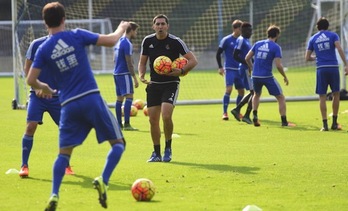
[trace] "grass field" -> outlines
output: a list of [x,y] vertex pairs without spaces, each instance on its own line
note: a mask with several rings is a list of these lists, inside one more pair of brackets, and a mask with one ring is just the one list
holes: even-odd
[[[348,120],[347,116],[348,102],[342,101],[339,121],[345,130],[339,131],[319,132],[321,124],[318,102],[291,102],[287,104],[289,120],[297,124],[295,128],[280,128],[280,120],[276,103],[260,103],[259,116],[262,125],[258,128],[233,120],[221,121],[222,105],[207,105],[177,106],[174,113],[175,128],[174,133],[181,137],[173,138],[173,160],[169,163],[145,163],[152,151],[148,120],[141,111],[131,119],[133,126],[139,128],[138,132],[124,131],[127,142],[127,148],[121,161],[111,178],[108,194],[109,202],[109,210],[242,210],[246,205],[255,204],[264,210],[304,210],[346,210],[348,206],[347,130]],[[17,174],[4,174],[9,168],[19,169],[21,162],[21,140],[25,127],[26,110],[11,110],[11,101],[13,97],[13,83],[11,78],[0,78],[1,90],[0,97],[1,133],[0,132],[1,148],[0,157],[2,161],[0,166],[2,186],[0,197],[0,210],[43,210],[51,191],[52,165],[58,153],[58,130],[47,114],[43,124],[38,129],[30,159],[30,178],[21,180]],[[105,210],[98,204],[97,193],[92,187],[93,178],[100,175],[109,147],[107,143],[98,145],[95,140],[95,133],[91,132],[84,144],[75,150],[71,163],[76,174],[72,176],[65,176],[61,188],[58,210],[74,211],[79,210]],[[132,197],[130,191],[131,184],[138,178],[151,178],[157,189],[153,201],[146,203],[136,202]]]

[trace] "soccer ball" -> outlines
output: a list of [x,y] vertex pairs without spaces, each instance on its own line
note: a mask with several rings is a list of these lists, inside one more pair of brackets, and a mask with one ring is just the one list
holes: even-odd
[[[130,116],[136,116],[138,112],[137,106],[136,108],[133,104],[131,107],[130,114]],[[121,107],[122,116],[124,116],[124,106]]]
[[171,68],[172,62],[170,58],[166,56],[160,56],[156,58],[153,64],[153,69],[154,67],[155,72],[162,75],[171,72]]
[[138,112],[138,108],[137,107],[132,105],[131,107],[130,116],[136,116]]
[[139,99],[138,99],[134,101],[133,104],[136,108],[137,106],[138,111],[139,109],[143,109],[143,108],[145,104],[143,100]]
[[[187,59],[183,57],[180,57],[176,59],[172,62],[172,68],[176,68],[180,69],[184,67],[188,62],[188,60]],[[187,72],[183,75],[187,75],[188,72]]]
[[148,116],[148,109],[146,105],[143,107],[143,112],[145,116]]
[[151,180],[145,178],[142,178],[138,179],[132,184],[131,191],[134,198],[138,201],[150,201],[153,197],[155,194],[155,187]]

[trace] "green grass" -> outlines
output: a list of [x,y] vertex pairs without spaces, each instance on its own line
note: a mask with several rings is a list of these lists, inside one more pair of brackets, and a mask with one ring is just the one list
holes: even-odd
[[[298,125],[296,128],[280,128],[280,120],[276,103],[261,103],[259,111],[262,126],[258,128],[233,120],[221,121],[222,105],[209,105],[177,106],[174,113],[175,133],[181,137],[173,139],[173,161],[169,163],[145,163],[152,151],[148,120],[141,111],[131,119],[133,126],[139,128],[138,132],[124,131],[127,142],[127,148],[121,161],[111,178],[108,194],[109,200],[109,210],[240,210],[250,204],[255,204],[265,210],[345,210],[348,206],[347,130],[339,131],[319,132],[321,125],[318,101],[287,103],[288,119]],[[30,179],[20,179],[18,175],[4,173],[11,168],[19,169],[21,162],[21,140],[25,127],[26,110],[12,110],[10,105],[13,95],[13,84],[10,78],[0,78],[3,89],[0,93],[1,136],[0,168],[2,185],[0,197],[0,210],[43,210],[51,192],[52,165],[58,153],[58,130],[47,114],[43,124],[38,129],[30,159]],[[92,180],[101,173],[109,147],[107,143],[97,145],[93,131],[82,146],[75,149],[71,162],[76,176],[65,176],[61,188],[58,210],[105,210],[98,204],[97,193],[92,187]],[[135,202],[130,193],[131,184],[138,178],[150,178],[156,186],[157,190],[152,202],[146,203]],[[347,114],[342,113],[338,120],[347,129]],[[341,105],[341,111],[346,111],[348,104],[344,100]]]

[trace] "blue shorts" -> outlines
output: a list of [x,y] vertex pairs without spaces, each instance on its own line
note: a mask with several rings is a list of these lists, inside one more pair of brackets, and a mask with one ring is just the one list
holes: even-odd
[[267,86],[266,87],[270,95],[277,96],[281,94],[282,94],[282,90],[278,82],[274,77],[269,77],[271,78],[254,78],[252,79],[255,93],[261,95],[263,86]]
[[253,90],[253,86],[251,78],[249,75],[249,72],[248,67],[240,66],[239,71],[239,73],[242,79],[242,81],[246,90]]
[[340,91],[340,79],[339,68],[337,67],[333,67],[329,68],[321,68],[317,69],[316,78],[316,94],[322,95],[327,94],[328,87],[329,85],[332,92],[336,92]]
[[58,125],[59,123],[61,106],[58,97],[54,97],[50,99],[46,99],[37,97],[35,93],[31,91],[29,98],[28,106],[27,111],[27,122],[37,122],[42,125],[43,116],[44,112],[48,112],[50,115],[53,121]]
[[116,88],[116,95],[119,96],[124,96],[128,94],[132,94],[134,93],[133,86],[132,76],[130,74],[126,74],[124,75],[114,75],[114,80]]
[[235,89],[243,89],[245,88],[241,77],[238,70],[226,70],[225,73],[225,85],[227,86],[231,86],[235,85]]
[[98,143],[108,140],[123,139],[123,135],[121,131],[118,123],[115,117],[108,107],[104,100],[101,97],[99,93],[92,93],[72,101],[68,103],[61,108],[61,118],[59,130],[59,144],[60,148],[70,147],[74,146],[81,145],[86,138],[92,128],[94,128],[97,136]]

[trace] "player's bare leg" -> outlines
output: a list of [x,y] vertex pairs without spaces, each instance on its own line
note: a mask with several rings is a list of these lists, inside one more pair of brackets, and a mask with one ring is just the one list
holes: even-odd
[[255,93],[252,99],[252,103],[253,115],[253,120],[254,126],[259,127],[257,126],[261,126],[260,125],[258,118],[257,111],[259,106],[260,98],[261,95],[259,93]]
[[333,94],[332,105],[333,117],[332,115],[333,119],[333,120],[332,124],[331,129],[336,130],[342,130],[341,125],[339,125],[337,121],[339,108],[340,100],[340,92],[333,92],[335,93],[331,93]]
[[172,137],[174,125],[173,126],[172,116],[174,108],[174,107],[172,104],[168,103],[162,103],[162,113],[163,127],[165,138],[165,149],[163,159],[164,162],[170,162],[171,160],[172,154],[172,150],[171,146],[172,142]]
[[320,110],[322,118],[323,124],[323,129],[322,127],[321,131],[328,131],[329,129],[328,130],[327,117],[327,112],[326,99],[326,95],[319,95],[319,100]]
[[161,110],[161,106],[150,106],[152,107],[148,107],[148,111],[150,126],[151,135],[153,143],[154,149],[154,151],[151,156],[148,162],[159,162],[161,161],[160,142],[161,133],[160,126],[160,120]]

